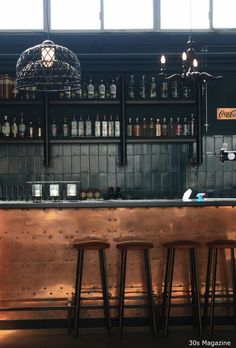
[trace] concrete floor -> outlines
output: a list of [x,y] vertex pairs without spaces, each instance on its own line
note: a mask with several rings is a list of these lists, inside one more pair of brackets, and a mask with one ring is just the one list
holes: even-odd
[[[81,329],[78,341],[72,336],[68,336],[66,329],[32,329],[10,330],[0,330],[0,348],[77,348],[130,348],[174,348],[197,347],[213,347],[212,342],[218,342],[225,341],[230,342],[230,345],[224,343],[220,346],[227,347],[236,348],[236,330],[232,327],[216,327],[215,330],[214,338],[210,340],[205,336],[200,340],[194,332],[191,327],[187,327],[170,327],[170,333],[168,338],[164,337],[163,332],[160,332],[156,340],[154,340],[148,328],[139,327],[133,328],[129,327],[125,329],[123,339],[119,340],[117,337],[117,332],[114,330],[112,338],[108,338],[103,328]],[[220,344],[215,345],[215,347]]]

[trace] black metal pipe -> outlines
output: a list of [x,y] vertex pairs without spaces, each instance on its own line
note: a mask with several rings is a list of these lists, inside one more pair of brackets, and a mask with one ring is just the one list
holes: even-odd
[[44,120],[44,164],[47,169],[50,165],[50,158],[49,133],[49,97],[47,92],[45,92],[44,95],[44,116],[43,114]]

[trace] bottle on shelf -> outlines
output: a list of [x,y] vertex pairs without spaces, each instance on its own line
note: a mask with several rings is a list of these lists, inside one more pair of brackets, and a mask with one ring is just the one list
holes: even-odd
[[147,137],[148,135],[148,125],[145,117],[143,117],[142,126],[142,135],[143,137]]
[[83,137],[85,135],[84,128],[84,122],[83,117],[81,114],[78,122],[78,131],[77,133],[79,137]]
[[87,84],[84,82],[82,85],[82,97],[83,99],[87,99],[88,95],[87,90]]
[[184,99],[188,99],[190,98],[191,90],[191,89],[187,82],[183,82],[182,85],[182,96]]
[[11,135],[13,138],[17,138],[18,134],[18,125],[16,121],[16,117],[14,115],[13,120],[11,124]]
[[133,118],[129,117],[127,127],[127,135],[128,137],[132,137],[133,135],[133,130],[132,119]]
[[149,93],[149,97],[152,99],[157,97],[157,86],[155,77],[151,77],[150,89]]
[[155,136],[155,129],[153,119],[151,116],[148,126],[148,136],[151,137]]
[[175,136],[175,124],[173,118],[174,117],[170,117],[170,121],[168,127],[168,136],[173,137]]
[[89,137],[92,136],[92,124],[89,116],[88,114],[87,120],[85,122],[85,136]]
[[101,99],[105,99],[105,85],[103,81],[103,78],[102,80],[101,78],[100,83],[98,87],[98,98]]
[[98,85],[96,81],[94,84],[94,98],[97,99],[99,94],[98,91]]
[[109,87],[110,94],[110,98],[112,99],[116,99],[117,95],[117,87],[114,79],[112,79],[112,80]]
[[163,99],[167,99],[169,94],[168,87],[168,82],[164,80],[162,80],[161,83],[161,98]]
[[53,137],[57,137],[58,134],[57,129],[57,125],[55,121],[55,119],[53,119],[51,126],[51,136]]
[[64,121],[62,127],[62,136],[64,137],[68,137],[69,135],[69,126],[66,115],[64,118]]
[[19,136],[20,138],[24,138],[25,137],[26,127],[25,123],[24,122],[24,115],[25,114],[21,113],[20,121],[18,129],[19,131]]
[[190,125],[190,134],[191,136],[195,136],[196,131],[195,126],[195,121],[194,116],[195,115],[191,114]]
[[161,124],[161,135],[164,137],[168,136],[168,125],[166,119],[166,117],[163,117],[163,120]]
[[128,98],[133,99],[135,98],[135,84],[134,75],[132,75],[134,74],[130,75],[128,83]]
[[189,136],[190,134],[190,126],[188,122],[187,123],[187,119],[185,116],[183,120],[182,131],[182,135],[185,136]]
[[103,116],[102,125],[102,137],[107,137],[108,133],[108,126],[107,122],[106,115]]
[[108,83],[106,83],[105,97],[106,99],[110,99],[111,98],[110,89],[110,84]]
[[29,121],[28,125],[27,126],[27,132],[26,133],[28,138],[33,138],[34,134],[34,130],[33,126],[32,121]]
[[95,95],[94,94],[94,88],[95,90],[93,82],[91,77],[90,76],[89,82],[87,86],[87,95],[88,99],[94,99]]
[[141,125],[139,121],[139,119],[140,118],[136,117],[135,124],[133,126],[133,136],[138,137],[142,136],[141,135]]
[[140,82],[139,89],[139,94],[140,98],[145,99],[146,97],[146,79],[145,75],[142,75]]
[[118,115],[116,117],[115,124],[115,128],[114,133],[115,137],[120,137],[120,123]]
[[73,118],[71,121],[71,137],[77,137],[78,135],[78,126],[75,114],[74,113]]
[[41,121],[41,119],[39,116],[38,120],[38,124],[35,130],[35,134],[36,138],[42,138],[43,133]]
[[9,137],[10,135],[10,124],[8,120],[8,115],[4,115],[4,120],[2,124],[1,131],[2,131],[2,135],[5,137]]
[[101,137],[101,122],[99,118],[99,115],[96,116],[95,125],[95,137]]
[[157,137],[161,137],[162,133],[161,135],[161,125],[160,120],[158,117],[156,120],[155,131],[156,138]]
[[110,115],[108,122],[108,136],[110,137],[114,137],[114,123],[112,115]]
[[183,126],[180,121],[180,120],[179,116],[176,121],[175,128],[175,135],[177,136],[181,136],[182,134]]
[[171,97],[175,99],[177,99],[179,97],[178,88],[178,84],[176,80],[173,80],[171,83]]

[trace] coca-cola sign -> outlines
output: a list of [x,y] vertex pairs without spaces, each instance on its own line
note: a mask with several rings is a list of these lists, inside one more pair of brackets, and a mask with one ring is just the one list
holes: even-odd
[[217,108],[217,120],[236,120],[236,108]]

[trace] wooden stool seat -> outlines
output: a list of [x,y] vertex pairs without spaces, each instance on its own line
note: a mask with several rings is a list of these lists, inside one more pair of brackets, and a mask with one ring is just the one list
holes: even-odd
[[111,335],[111,320],[110,309],[108,288],[107,277],[106,263],[105,256],[105,249],[109,248],[110,244],[106,240],[98,239],[91,239],[84,240],[74,240],[73,247],[78,250],[77,265],[76,273],[75,296],[74,316],[75,320],[74,327],[75,333],[75,337],[78,337],[79,324],[80,312],[81,294],[82,290],[82,282],[84,259],[84,252],[90,250],[97,251],[98,255],[98,264],[100,268],[100,272],[102,289],[103,302],[104,316],[106,320],[106,326],[108,330],[108,334]]
[[[197,324],[200,336],[202,335],[201,312],[200,293],[199,282],[199,278],[197,260],[197,250],[200,246],[200,243],[190,240],[173,240],[162,244],[167,250],[167,254],[164,285],[163,300],[161,315],[161,322],[163,322],[165,317],[165,333],[168,337],[169,327],[169,322],[171,305],[172,295],[172,289],[174,270],[175,257],[176,249],[187,250],[189,257],[189,267],[191,286],[191,299],[193,319],[194,327],[196,322]],[[185,263],[182,267],[186,267]]]
[[131,250],[137,250],[150,249],[154,247],[153,243],[152,242],[137,240],[134,240],[130,241],[124,241],[117,244],[116,247],[121,250],[126,250],[124,249]]
[[93,239],[89,240],[75,240],[73,244],[73,247],[77,249],[90,250],[96,250],[105,249],[110,247],[110,244],[105,240],[98,240]]
[[163,246],[167,248],[182,248],[186,249],[187,248],[191,249],[194,248],[198,248],[200,247],[200,243],[190,240],[174,240],[176,241],[172,241],[164,243],[163,242]]
[[229,240],[225,239],[227,240],[216,240],[210,241],[206,243],[207,247],[216,248],[221,248],[225,249],[230,248],[236,248],[236,240]]
[[128,251],[141,250],[144,258],[144,269],[146,284],[149,312],[149,319],[154,338],[156,335],[155,308],[153,293],[151,271],[150,260],[149,249],[153,247],[153,243],[148,241],[138,240],[127,240],[119,243],[115,246],[120,250],[121,259],[120,260],[120,272],[119,295],[119,336],[121,339],[123,332],[124,307],[125,297],[126,271],[127,265],[127,261]]

